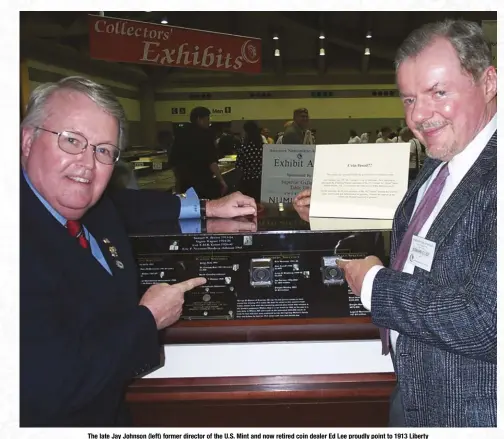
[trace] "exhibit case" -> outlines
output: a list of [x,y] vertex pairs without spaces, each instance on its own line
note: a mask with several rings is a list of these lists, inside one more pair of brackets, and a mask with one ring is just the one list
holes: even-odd
[[[131,240],[140,271],[140,288],[142,292],[154,284],[163,282],[174,283],[198,276],[207,278],[206,284],[186,293],[180,321],[163,332],[163,341],[167,343],[187,343],[348,339],[368,339],[378,337],[378,331],[371,323],[369,312],[362,305],[359,298],[352,294],[337,263],[338,259],[348,260],[374,255],[387,262],[389,230],[372,228],[359,228],[359,220],[346,222],[346,229],[342,229],[338,222],[325,221],[323,229],[315,228],[290,205],[262,204],[258,217],[223,219],[180,220],[174,223],[160,223],[144,225],[131,233]],[[329,230],[332,224],[340,229]]]
[[395,384],[390,359],[381,356],[378,328],[373,325],[369,313],[351,292],[336,261],[376,255],[387,265],[391,222],[309,218],[306,211],[297,211],[290,205],[280,204],[260,205],[258,216],[229,219],[203,219],[146,224],[130,232],[131,240],[139,268],[140,290],[144,293],[151,285],[162,282],[173,283],[200,276],[207,278],[206,284],[186,293],[181,320],[159,333],[165,359],[163,366],[146,377],[134,380],[126,395],[136,427],[382,427],[387,425],[389,396]]

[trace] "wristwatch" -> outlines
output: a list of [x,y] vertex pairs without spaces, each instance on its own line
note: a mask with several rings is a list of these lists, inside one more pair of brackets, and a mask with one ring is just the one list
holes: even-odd
[[206,218],[206,203],[210,200],[206,199],[200,199],[200,217],[202,218]]

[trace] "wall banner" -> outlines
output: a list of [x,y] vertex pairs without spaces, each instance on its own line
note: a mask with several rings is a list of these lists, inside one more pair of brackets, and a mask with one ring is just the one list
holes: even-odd
[[90,15],[89,22],[90,54],[91,58],[109,61],[157,65],[171,67],[177,67],[245,73],[261,73],[261,40],[257,38],[226,34],[180,27]]

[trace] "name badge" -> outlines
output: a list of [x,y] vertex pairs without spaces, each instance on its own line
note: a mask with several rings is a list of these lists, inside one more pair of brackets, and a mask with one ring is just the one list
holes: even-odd
[[408,261],[415,266],[420,268],[426,271],[430,272],[435,252],[436,244],[435,242],[413,235],[412,240],[408,256]]

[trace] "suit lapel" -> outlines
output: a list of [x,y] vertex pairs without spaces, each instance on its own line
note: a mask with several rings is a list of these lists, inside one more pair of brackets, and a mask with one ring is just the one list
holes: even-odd
[[496,131],[478,158],[451,195],[437,216],[429,230],[426,238],[440,246],[451,230],[465,212],[466,208],[480,189],[481,185],[489,178],[490,172],[496,168],[497,164],[497,133]]
[[22,174],[20,188],[21,194],[21,221],[23,229],[26,233],[21,239],[28,239],[37,241],[58,263],[61,273],[68,273],[78,281],[83,279],[85,273],[93,273],[93,276],[102,276],[99,281],[112,282],[112,278],[92,255],[90,249],[82,249],[76,239],[71,237],[63,225],[59,223],[40,201],[29,187]]
[[[430,228],[426,238],[440,245],[448,233],[463,213],[465,209],[482,184],[488,177],[488,172],[496,167],[497,163],[496,151],[497,143],[497,132],[495,132],[485,148],[468,172],[444,205]],[[396,211],[394,221],[391,250],[391,261],[395,256],[397,249],[407,229],[417,197],[418,191],[430,177],[441,161],[428,158],[425,162],[421,172],[406,194]]]
[[[93,221],[89,221],[87,213],[82,222],[97,241],[114,276],[109,274],[92,254],[90,249],[84,249],[80,247],[76,239],[71,237],[65,229],[44,206],[29,187],[23,175],[21,175],[20,187],[21,197],[21,214],[22,230],[27,232],[20,239],[32,239],[38,241],[57,262],[61,273],[67,273],[78,282],[88,282],[91,278],[112,293],[114,290],[120,293],[129,290],[136,281],[136,271],[131,267],[134,263],[130,254],[128,258],[129,244],[126,239],[127,248],[125,252],[127,262],[124,262],[125,269],[119,269],[102,239],[107,236],[111,236],[103,231],[107,227],[104,223],[109,223],[110,215],[97,213],[93,214]],[[121,242],[121,225],[120,222],[118,227],[113,229],[112,233],[111,242]],[[124,248],[124,234],[122,238],[123,243],[116,247]],[[94,221],[94,217],[98,217],[101,221]],[[122,288],[127,284],[127,289]]]
[[[137,283],[137,271],[130,244],[125,231],[114,207],[108,198],[103,197],[101,201],[88,212],[83,219],[83,222],[91,233],[95,238],[112,273],[111,277],[102,266],[103,273],[109,278],[113,280],[115,285],[121,291],[126,291]],[[109,227],[112,223],[113,227]]]

